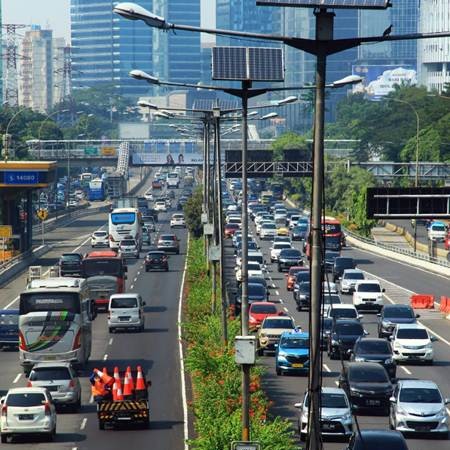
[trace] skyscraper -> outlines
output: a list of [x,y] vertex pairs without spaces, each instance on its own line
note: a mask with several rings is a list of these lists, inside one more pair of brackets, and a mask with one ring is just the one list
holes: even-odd
[[[196,83],[200,81],[201,77],[201,55],[200,34],[196,33],[179,31],[164,33],[157,29],[153,33],[153,74],[162,80],[177,82]],[[200,27],[200,0],[153,0],[153,12],[158,15],[164,17],[168,22]]]
[[[99,86],[115,86],[120,94],[134,96],[144,95],[150,91],[147,84],[129,78],[129,72],[133,69],[139,69],[152,73],[152,30],[141,21],[132,21],[121,18],[113,13],[113,7],[116,2],[112,0],[71,0],[71,32],[72,54],[72,84],[74,89]],[[152,0],[140,0],[139,4],[148,10],[152,10]]]

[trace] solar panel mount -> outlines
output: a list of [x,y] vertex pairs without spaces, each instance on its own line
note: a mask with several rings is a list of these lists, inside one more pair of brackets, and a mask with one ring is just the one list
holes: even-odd
[[253,47],[213,47],[212,52],[212,79],[217,80],[240,81],[264,81],[268,82],[279,81],[284,81],[284,73],[283,52],[281,48]]
[[332,9],[385,9],[391,6],[390,0],[256,0],[256,5],[263,6],[274,6],[297,7],[321,8]]

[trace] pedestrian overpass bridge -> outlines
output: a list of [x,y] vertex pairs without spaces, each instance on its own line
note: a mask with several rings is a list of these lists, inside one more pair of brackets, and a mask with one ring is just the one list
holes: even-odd
[[[123,150],[125,142],[130,165],[136,166],[174,164],[203,165],[203,142],[200,140],[164,139],[153,140],[36,140],[28,141],[29,154],[34,160],[55,161],[62,165],[70,164],[71,167],[117,167],[124,164]],[[416,162],[387,162],[381,161],[359,162],[348,160],[348,155],[354,148],[348,148],[356,141],[329,141],[325,140],[325,152],[336,157],[326,162],[326,170],[332,170],[337,164],[347,171],[352,167],[357,166],[367,170],[380,180],[387,181],[401,177],[416,178]],[[272,161],[258,161],[258,157],[251,154],[254,152],[271,150],[274,138],[248,141],[249,159],[248,167],[249,175],[258,173],[258,176],[277,174],[288,176],[310,176],[312,172],[312,161]],[[450,163],[428,162],[418,162],[419,178],[427,180],[450,180]],[[230,151],[241,152],[241,139],[221,139],[222,156]],[[234,158],[234,162],[224,162],[225,171],[228,176],[242,172],[242,164]]]

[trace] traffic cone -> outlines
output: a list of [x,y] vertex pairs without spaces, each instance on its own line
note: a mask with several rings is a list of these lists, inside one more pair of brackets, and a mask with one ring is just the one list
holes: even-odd
[[123,393],[122,392],[122,388],[119,386],[116,393],[116,399],[115,397],[114,401],[123,401],[124,399]]
[[119,380],[120,382],[120,379],[119,370],[117,366],[115,366],[114,369],[113,376],[116,381]]
[[113,385],[112,392],[113,401],[117,401],[117,397],[118,385],[116,380]]
[[147,390],[146,383],[144,379],[141,366],[137,366],[137,374],[135,390],[136,399],[147,399]]
[[102,372],[104,374],[107,376],[109,376],[107,370],[107,368],[105,367],[103,367]]
[[130,379],[126,373],[125,375],[124,382],[123,397],[125,400],[129,400],[133,399],[133,391],[130,384]]
[[134,381],[132,375],[131,368],[129,365],[126,370],[126,374],[125,376],[129,378],[129,382],[131,387],[132,392],[135,388]]
[[99,371],[99,370],[94,368],[94,373],[102,380],[105,385],[109,385],[112,386],[114,379],[106,373],[101,372],[103,371]]

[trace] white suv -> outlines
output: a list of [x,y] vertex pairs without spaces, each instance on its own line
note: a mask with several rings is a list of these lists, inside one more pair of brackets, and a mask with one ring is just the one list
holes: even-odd
[[271,222],[273,223],[265,223],[261,226],[259,234],[260,239],[272,239],[276,236],[277,232],[277,229],[275,223]]
[[108,232],[106,231],[96,231],[92,234],[91,239],[91,247],[109,247],[109,239]]
[[7,392],[6,397],[1,398],[1,442],[6,444],[8,438],[16,435],[31,434],[41,434],[49,440],[53,440],[56,433],[56,411],[51,397],[47,389],[39,387],[12,388]]
[[358,310],[363,309],[370,310],[374,310],[379,313],[383,307],[383,292],[385,291],[381,286],[378,280],[364,280],[356,282],[354,290],[353,295],[353,304]]
[[180,227],[185,228],[186,226],[184,215],[180,213],[175,213],[177,214],[173,214],[170,221],[170,226],[171,228],[176,227]]
[[432,364],[434,355],[433,347],[432,343],[435,339],[431,337],[426,329],[422,325],[415,323],[417,324],[398,324],[394,330],[393,334],[390,338],[393,351],[393,358],[395,361],[410,362],[422,362]]
[[118,329],[136,329],[141,332],[144,331],[145,325],[144,307],[146,303],[139,294],[133,293],[125,293],[121,294],[115,294],[111,295],[108,308],[108,324],[109,332],[112,333]]
[[360,270],[356,269],[345,269],[341,278],[340,283],[341,287],[340,288],[342,294],[347,293],[352,293],[357,283],[365,279],[364,273]]

